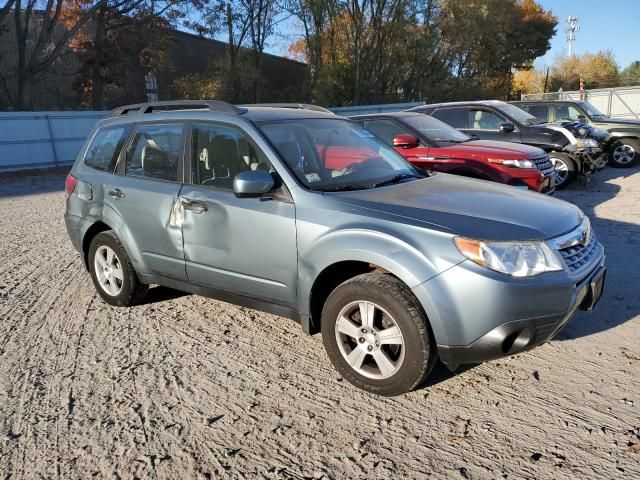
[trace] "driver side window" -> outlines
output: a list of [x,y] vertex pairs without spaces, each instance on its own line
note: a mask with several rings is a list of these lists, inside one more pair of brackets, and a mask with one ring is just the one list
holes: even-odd
[[573,106],[569,105],[555,105],[555,116],[556,120],[569,120],[574,121],[580,119],[578,118],[584,114]]
[[373,133],[380,138],[386,143],[391,146],[393,146],[393,140],[395,136],[403,134],[411,134],[406,130],[401,128],[395,121],[379,119],[377,120],[365,121],[364,126],[367,130]]
[[469,112],[469,119],[468,123],[470,129],[483,130],[490,130],[499,131],[501,124],[505,122],[505,119],[491,111],[483,110],[475,110],[471,109]]
[[192,184],[207,186],[233,191],[233,179],[239,172],[249,170],[271,170],[271,166],[262,153],[256,149],[245,134],[238,129],[232,127],[213,124],[194,124],[192,128],[191,159],[191,176]]

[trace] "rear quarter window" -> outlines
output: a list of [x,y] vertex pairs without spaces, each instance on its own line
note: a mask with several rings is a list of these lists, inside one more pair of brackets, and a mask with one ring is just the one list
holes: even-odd
[[129,130],[127,126],[120,126],[100,129],[95,135],[88,148],[84,156],[84,164],[97,170],[113,172],[115,166],[116,160],[127,136]]

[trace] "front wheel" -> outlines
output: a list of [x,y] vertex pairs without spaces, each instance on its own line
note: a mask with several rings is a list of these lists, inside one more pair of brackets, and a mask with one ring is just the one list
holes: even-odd
[[576,165],[567,154],[556,152],[551,152],[548,156],[554,167],[555,188],[560,189],[564,188],[572,182],[577,177]]
[[612,167],[621,168],[627,168],[636,165],[640,160],[640,141],[633,139],[621,139],[612,144],[609,150],[609,163]]
[[370,392],[387,396],[398,395],[409,391],[420,385],[431,371],[437,358],[436,346],[426,317],[421,306],[409,288],[396,278],[387,274],[370,273],[357,276],[341,284],[331,293],[324,306],[322,314],[322,335],[324,345],[330,360],[341,375],[353,385]]

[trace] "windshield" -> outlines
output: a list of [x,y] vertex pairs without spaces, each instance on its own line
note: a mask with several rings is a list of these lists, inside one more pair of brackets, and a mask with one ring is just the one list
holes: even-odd
[[435,118],[422,114],[412,116],[404,116],[399,119],[417,131],[431,143],[461,143],[471,140],[470,137],[447,124]]
[[585,101],[586,102],[580,102],[579,104],[582,109],[591,117],[605,117],[607,116],[602,113],[594,106],[590,103]]
[[545,121],[534,116],[522,109],[514,105],[505,103],[505,104],[498,107],[500,111],[501,111],[515,120],[515,121],[525,125],[534,125],[546,122]]
[[425,177],[401,156],[371,133],[353,122],[337,119],[299,119],[260,123],[259,127],[278,152],[289,168],[303,185],[313,190],[332,191],[371,188],[385,184]]

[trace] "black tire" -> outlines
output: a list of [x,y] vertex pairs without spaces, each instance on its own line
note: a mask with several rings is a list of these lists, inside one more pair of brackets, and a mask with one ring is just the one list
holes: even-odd
[[636,165],[640,160],[640,142],[636,139],[622,139],[612,143],[608,152],[608,159],[609,165],[615,168],[628,168]]
[[555,176],[555,188],[560,190],[564,188],[574,181],[577,176],[578,171],[576,163],[571,158],[568,154],[557,152],[550,152],[549,157],[557,172]]
[[[118,237],[111,231],[106,231],[98,234],[92,239],[89,249],[88,256],[89,269],[95,288],[104,301],[114,306],[130,306],[138,304],[144,297],[148,290],[148,285],[140,283],[127,254]],[[102,247],[110,248],[114,253],[117,261],[116,264],[120,266],[122,273],[122,280],[116,280],[120,288],[118,293],[114,295],[107,292],[100,282],[96,268],[96,254]]]
[[[321,328],[324,346],[329,358],[342,377],[355,386],[372,393],[387,396],[399,395],[410,391],[423,383],[432,370],[437,360],[437,349],[427,318],[420,304],[408,287],[396,278],[387,274],[370,273],[357,276],[339,285],[329,296],[323,308]],[[392,375],[386,378],[377,379],[366,376],[355,370],[347,361],[341,350],[336,333],[336,323],[343,308],[360,301],[365,301],[374,303],[386,312],[380,312],[376,321],[383,322],[388,321],[387,313],[392,317],[392,321],[401,331],[404,343],[398,348],[403,350],[403,358]],[[362,353],[368,363],[374,362],[372,354]],[[351,342],[354,351],[358,347],[357,342]],[[378,349],[399,347],[382,345]],[[379,334],[384,330],[375,330]]]

